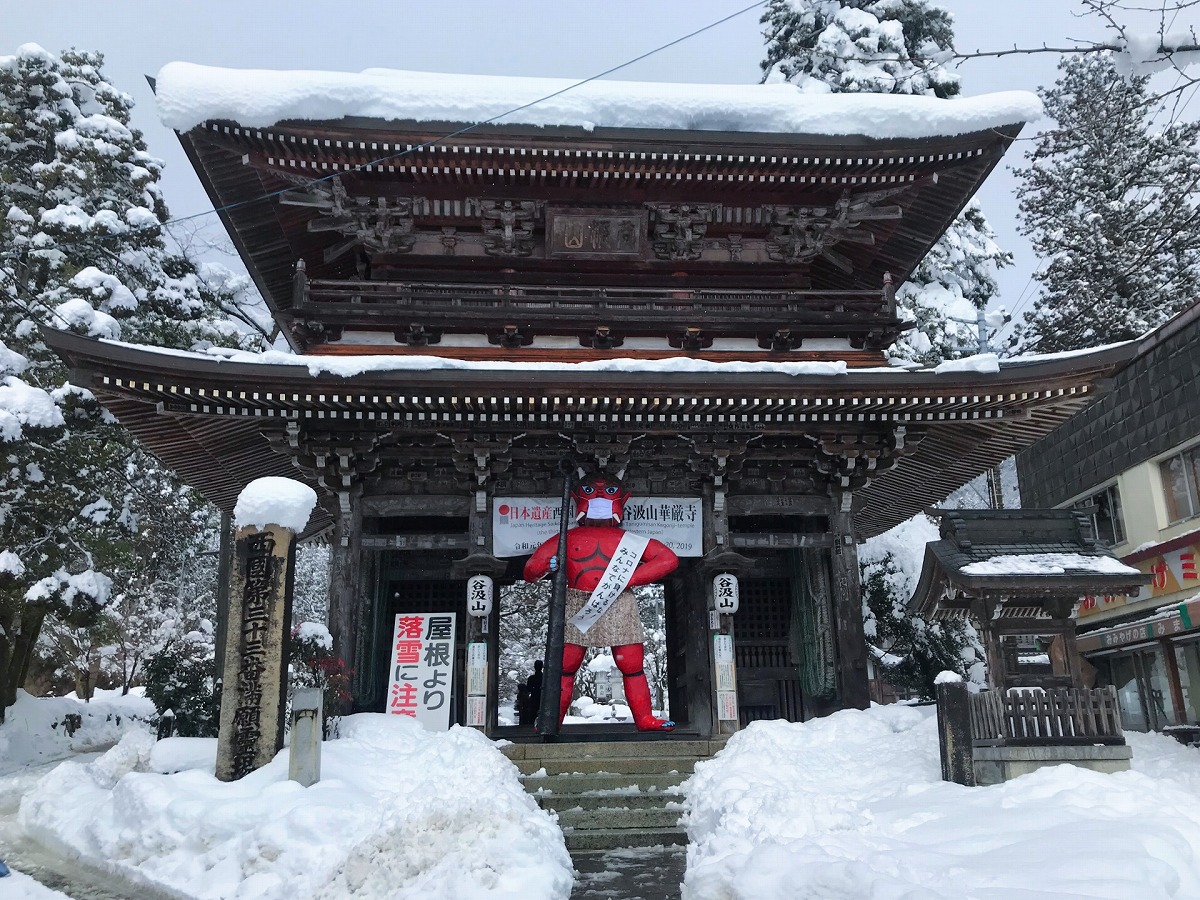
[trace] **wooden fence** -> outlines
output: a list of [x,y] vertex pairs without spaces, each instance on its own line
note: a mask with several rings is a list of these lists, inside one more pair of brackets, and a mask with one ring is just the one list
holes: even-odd
[[972,746],[1017,746],[1099,744],[1125,744],[1116,693],[1112,686],[1094,689],[1074,689],[986,691],[970,696]]

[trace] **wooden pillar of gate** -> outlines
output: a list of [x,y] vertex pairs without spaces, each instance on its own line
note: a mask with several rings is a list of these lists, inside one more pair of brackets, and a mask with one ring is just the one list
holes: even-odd
[[334,652],[344,663],[347,670],[353,670],[353,692],[356,703],[370,674],[362,671],[358,651],[367,602],[363,581],[363,558],[362,539],[363,525],[361,484],[338,493],[339,515],[336,522],[331,550],[331,568],[327,622],[333,641]]
[[867,655],[862,613],[862,601],[857,546],[851,512],[847,508],[834,512],[830,517],[830,531],[833,539],[832,556],[832,586],[834,598],[834,613],[837,641],[839,704],[842,708],[868,709],[870,703],[867,664]]

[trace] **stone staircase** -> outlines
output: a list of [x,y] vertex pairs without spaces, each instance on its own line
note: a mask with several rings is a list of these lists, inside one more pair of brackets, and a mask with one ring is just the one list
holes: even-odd
[[648,740],[510,744],[502,750],[518,767],[525,787],[544,809],[555,811],[571,853],[667,845],[686,845],[686,834],[678,822],[682,811],[680,785],[690,776],[696,761],[709,758],[725,744],[723,740],[652,739]]

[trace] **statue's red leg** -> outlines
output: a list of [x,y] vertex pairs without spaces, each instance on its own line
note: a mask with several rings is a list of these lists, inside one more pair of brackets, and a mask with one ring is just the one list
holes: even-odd
[[585,653],[585,647],[567,642],[564,646],[562,669],[560,705],[560,726],[563,721],[571,703],[573,693],[575,676],[582,663]]
[[617,646],[612,648],[615,663],[624,676],[624,685],[627,702],[633,715],[635,724],[639,731],[669,731],[674,729],[676,723],[653,716],[649,687],[643,670],[644,652],[641,643]]

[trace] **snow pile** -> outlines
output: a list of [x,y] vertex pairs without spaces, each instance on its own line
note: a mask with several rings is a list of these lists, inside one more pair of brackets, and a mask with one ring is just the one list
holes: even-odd
[[72,754],[108,748],[130,731],[148,731],[149,723],[157,717],[153,703],[141,695],[141,689],[123,697],[120,692],[97,689],[90,703],[70,698],[36,698],[18,689],[16,703],[5,711],[5,721],[0,727],[0,773],[12,772],[21,767],[62,758]]
[[972,563],[962,567],[961,572],[967,575],[1061,575],[1070,572],[1129,575],[1141,574],[1139,570],[1126,565],[1114,558],[1106,556],[1091,556],[1069,553],[1045,553],[1041,554],[1017,554],[992,557],[986,560]]
[[593,698],[586,696],[581,696],[572,702],[571,706],[576,711],[576,715],[566,715],[563,725],[591,724],[603,721],[632,722],[632,714],[628,706],[622,702],[604,703],[596,702]]
[[844,712],[806,723],[756,722],[734,736],[715,760],[700,763],[685,787],[689,844],[684,900],[782,900],[788,898],[922,900],[1096,897],[1148,900],[1200,896],[1200,754],[1160,735],[1128,735],[1134,750],[1133,771],[1107,776],[1069,765],[1044,769],[1001,785],[970,789],[940,780],[934,709],[890,706]]
[[845,135],[858,134],[881,138],[915,138],[961,134],[1028,121],[1041,116],[1041,105],[1035,95],[1020,90],[947,101],[931,97],[869,94],[834,96],[807,93],[793,84],[689,84],[600,80],[577,86],[567,79],[428,73],[376,68],[356,73],[230,69],[175,62],[162,67],[156,78],[156,97],[162,122],[182,132],[207,120],[233,120],[245,126],[262,127],[289,120],[329,120],[358,117],[425,122],[483,123],[499,117],[502,123],[541,126],[640,128]]
[[308,789],[287,780],[287,752],[238,782],[222,783],[213,778],[214,752],[203,754],[204,768],[158,775],[153,768],[173,769],[183,760],[199,761],[203,743],[149,752],[131,741],[92,764],[65,763],[43,778],[22,800],[21,824],[35,838],[133,880],[168,887],[188,897],[268,900],[361,897],[418,898],[567,898],[572,884],[571,864],[559,828],[522,788],[515,768],[481,733],[457,727],[442,733],[429,732],[407,718],[364,713],[343,719],[341,739],[323,744],[322,780]]
[[985,353],[954,360],[947,360],[936,366],[933,370],[935,374],[964,373],[995,374],[1000,370],[998,355],[992,353]]
[[234,510],[234,521],[237,528],[252,526],[261,529],[272,524],[298,532],[302,532],[317,501],[316,493],[311,487],[293,479],[273,476],[254,479],[239,494]]
[[332,651],[333,647],[333,641],[331,633],[324,624],[315,622],[302,622],[294,629],[293,639],[302,642],[312,642],[323,649]]
[[13,376],[5,376],[0,382],[0,441],[10,441],[18,439],[22,433],[22,426],[49,428],[61,426],[64,422],[61,412],[48,393]]
[[23,873],[11,870],[9,876],[0,881],[0,900],[72,900],[66,894],[47,888]]

